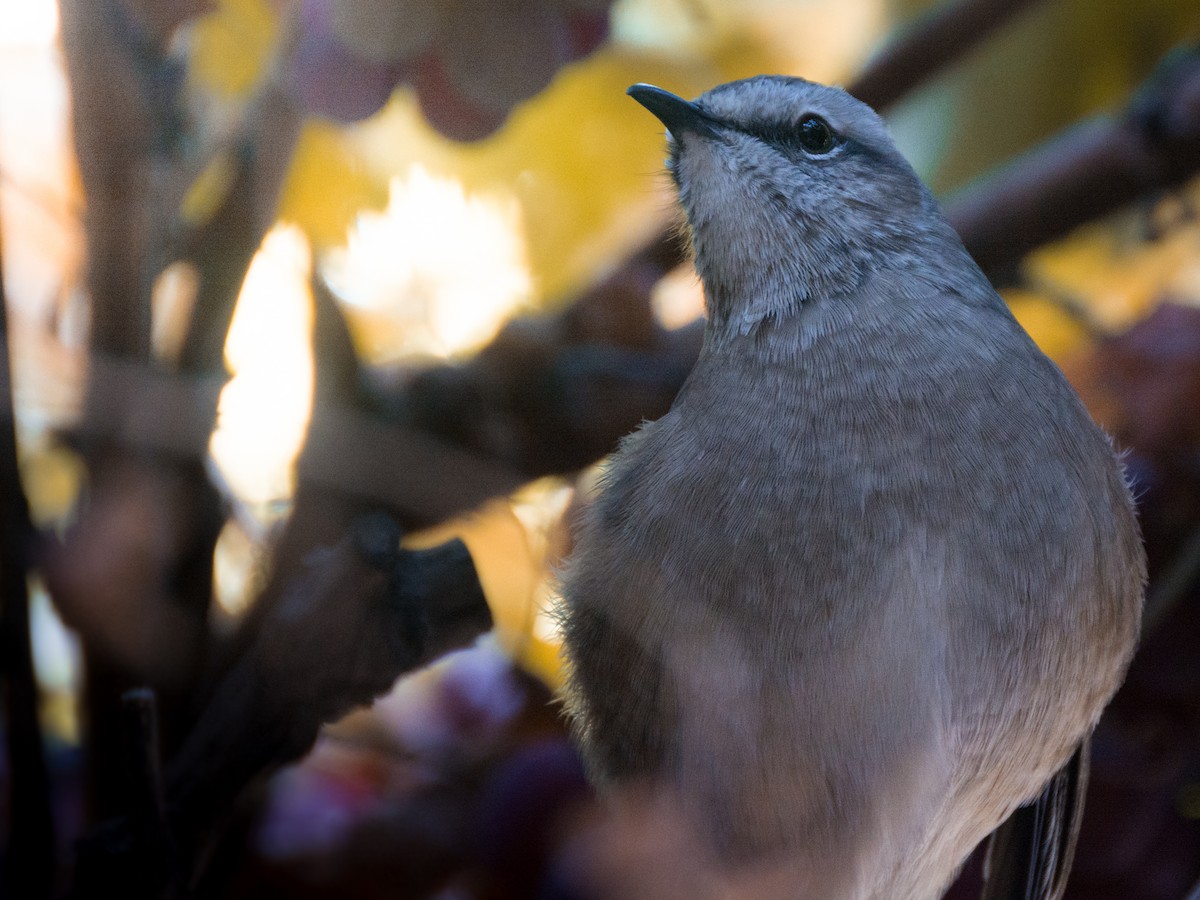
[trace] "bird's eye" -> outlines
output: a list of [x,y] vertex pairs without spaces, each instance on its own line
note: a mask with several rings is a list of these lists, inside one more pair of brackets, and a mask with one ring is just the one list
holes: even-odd
[[810,115],[802,119],[798,125],[797,134],[800,145],[809,153],[818,154],[826,153],[833,149],[837,141],[837,136],[827,123],[821,117]]

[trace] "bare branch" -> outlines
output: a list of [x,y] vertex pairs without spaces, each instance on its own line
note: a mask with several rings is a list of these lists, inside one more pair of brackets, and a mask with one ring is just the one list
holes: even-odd
[[163,152],[169,144],[168,126],[180,72],[144,42],[141,31],[118,0],[65,0],[61,5],[61,32],[72,93],[72,119],[77,157],[87,196],[85,223],[88,240],[88,278],[92,302],[91,347],[106,355],[144,360],[150,356],[149,264],[155,239],[149,212]]
[[[89,777],[95,814],[110,815],[121,809],[122,736],[119,728],[121,692],[146,681],[158,690],[165,747],[173,747],[191,724],[187,698],[206,653],[214,545],[224,521],[221,497],[208,480],[204,458],[224,371],[221,351],[245,270],[267,227],[297,129],[297,117],[278,91],[263,92],[239,160],[238,180],[210,221],[193,231],[185,251],[200,272],[199,296],[180,368],[210,380],[175,379],[151,359],[150,300],[152,281],[170,257],[169,241],[180,232],[178,200],[168,188],[189,167],[181,148],[185,125],[179,94],[183,71],[164,51],[175,25],[207,8],[208,0],[63,0],[62,33],[71,88],[74,137],[87,201],[88,283],[92,309],[90,346],[96,359],[88,385],[80,429],[73,436],[83,451],[89,474],[86,503],[62,545],[48,538],[42,563],[47,582],[63,616],[80,630],[86,652]],[[184,399],[183,404],[156,405],[165,398]]]
[[401,551],[398,526],[385,515],[360,518],[337,545],[313,552],[254,631],[251,644],[222,675],[179,753],[170,761],[165,778],[165,805],[156,787],[151,724],[143,721],[135,732],[135,800],[130,814],[107,821],[90,833],[81,850],[72,897],[160,898],[172,885],[183,892],[196,879],[244,790],[278,768],[301,757],[311,748],[321,725],[339,718],[387,690],[400,675],[474,639],[491,626],[490,614],[466,547],[458,540],[424,551]]
[[979,45],[995,31],[1038,0],[959,0],[938,8],[916,21],[872,59],[849,87],[849,92],[877,110],[884,110]]
[[1009,164],[995,175],[950,201],[946,211],[976,260],[993,278],[1007,275],[1027,252],[1083,223],[1117,209],[1149,193],[1177,185],[1200,170],[1200,48],[1192,47],[1169,55],[1120,116],[1089,119]]

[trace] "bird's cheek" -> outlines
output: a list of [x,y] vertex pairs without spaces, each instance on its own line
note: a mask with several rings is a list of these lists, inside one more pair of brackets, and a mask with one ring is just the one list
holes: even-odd
[[734,167],[719,143],[687,136],[679,147],[679,152],[675,154],[675,171],[684,189],[697,193],[696,186],[703,186],[703,193],[721,195],[736,186],[736,174]]
[[681,188],[681,197],[694,227],[703,227],[714,220],[737,223],[743,222],[745,195],[744,187],[730,168],[720,157],[709,153],[692,153],[680,158],[677,171]]

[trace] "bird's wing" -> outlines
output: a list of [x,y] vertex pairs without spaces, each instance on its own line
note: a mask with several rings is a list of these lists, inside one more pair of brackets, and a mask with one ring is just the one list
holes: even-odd
[[1089,765],[1089,741],[1085,739],[1065,765],[1051,779],[1037,798],[1016,810],[991,836],[985,866],[985,883],[980,900],[1060,900],[1064,893],[1073,858],[1082,817],[1083,803]]

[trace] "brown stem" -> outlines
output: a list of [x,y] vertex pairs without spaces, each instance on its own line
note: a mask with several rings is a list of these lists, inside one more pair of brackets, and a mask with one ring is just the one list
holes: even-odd
[[159,733],[156,695],[151,689],[141,688],[125,692],[121,698],[122,725],[127,758],[126,772],[128,788],[127,818],[111,821],[92,831],[79,846],[74,883],[70,895],[75,900],[120,896],[132,900],[149,900],[163,897],[176,861],[176,846],[166,815],[162,768],[159,753]]
[[378,514],[358,519],[337,544],[310,555],[307,565],[297,570],[255,634],[252,644],[223,677],[182,750],[171,762],[166,778],[170,814],[179,834],[198,839],[225,816],[244,787],[276,767],[301,757],[311,746],[321,725],[336,719],[387,690],[401,674],[469,642],[491,626],[490,614],[465,546],[458,540],[423,552],[400,551],[398,528],[388,516]]
[[205,473],[204,458],[224,374],[222,350],[242,278],[267,226],[297,131],[297,116],[277,92],[267,91],[256,106],[237,181],[210,220],[194,231],[184,253],[198,268],[201,287],[177,374],[150,358],[150,290],[153,279],[169,257],[168,240],[179,231],[176,201],[164,187],[187,167],[179,151],[184,116],[178,98],[181,74],[164,53],[173,27],[211,5],[205,0],[62,0],[62,34],[71,86],[74,135],[87,202],[88,284],[92,303],[91,366],[82,419],[75,435],[84,451],[89,474],[86,503],[62,546],[48,540],[44,564],[48,584],[63,617],[80,632],[86,652],[87,749],[92,810],[103,817],[120,811],[124,754],[120,694],[144,681],[158,690],[165,747],[175,746],[189,728],[191,687],[207,652],[213,549],[224,519],[221,499]]
[[139,30],[118,0],[61,0],[61,32],[72,95],[72,122],[78,163],[87,194],[85,225],[88,237],[88,279],[92,309],[90,344],[95,353],[126,359],[149,360],[150,353],[149,263],[155,238],[149,214],[157,173],[153,160],[172,138],[167,131],[177,73],[143,41]]
[[224,373],[224,346],[240,290],[250,263],[274,217],[276,201],[299,134],[302,117],[281,88],[270,83],[261,91],[247,116],[248,131],[237,150],[236,174],[215,213],[185,236],[177,256],[196,265],[199,285],[187,336],[179,360],[179,370],[204,376]]
[[[107,383],[96,370],[85,395],[82,442],[89,473],[88,501],[62,547],[49,543],[43,562],[47,583],[65,620],[79,628],[86,654],[85,720],[89,797],[93,811],[105,816],[121,809],[124,760],[120,694],[149,676],[160,685],[180,677],[195,662],[203,639],[205,607],[186,609],[169,598],[175,559],[196,536],[195,521],[212,519],[213,502],[194,486],[204,475],[197,459],[186,474],[114,439],[114,434],[87,432],[88,423],[123,421],[132,395]],[[87,200],[85,220],[91,317],[90,347],[94,356],[121,366],[150,366],[150,285],[164,246],[156,203],[176,134],[178,73],[130,13],[135,8],[120,0],[61,0],[61,32],[72,96],[72,121],[76,152]],[[88,625],[109,624],[109,634],[143,637],[133,645],[154,656],[148,665],[113,652],[114,647]],[[164,719],[174,724],[167,702]]]
[[123,716],[131,775],[132,791],[131,812],[141,829],[162,831],[166,826],[165,792],[160,754],[157,699],[152,689],[141,688],[128,691],[122,696]]
[[946,212],[980,266],[994,278],[1004,279],[1027,252],[1081,224],[1115,210],[1151,192],[1173,186],[1200,171],[1200,48],[1192,47],[1169,54],[1120,116],[1094,118],[1079,124],[1014,161],[994,175],[949,201]]
[[151,729],[136,729],[135,802],[132,814],[110,820],[90,833],[81,850],[72,897],[77,899],[118,896],[136,899],[162,897],[171,884],[183,892],[202,874],[203,864],[244,791],[274,770],[302,756],[313,744],[320,728],[388,689],[400,675],[469,642],[491,626],[491,617],[466,547],[458,540],[424,551],[401,551],[399,529],[389,517],[379,514],[358,519],[335,545],[314,550],[291,577],[254,632],[249,645],[220,678],[180,752],[170,761],[165,778],[165,814],[156,785]]
[[884,110],[979,45],[996,30],[1039,0],[960,0],[939,7],[916,21],[872,59],[849,87],[849,92],[877,110]]

